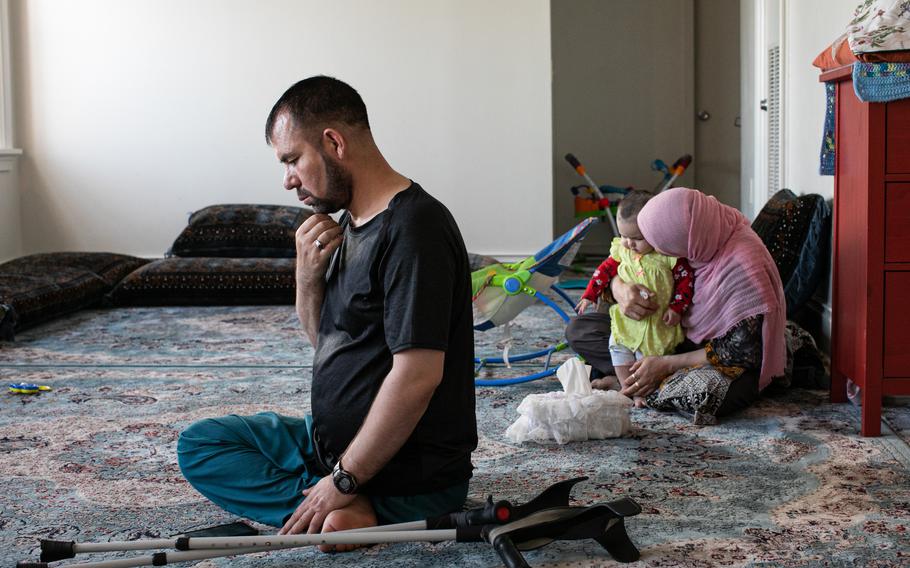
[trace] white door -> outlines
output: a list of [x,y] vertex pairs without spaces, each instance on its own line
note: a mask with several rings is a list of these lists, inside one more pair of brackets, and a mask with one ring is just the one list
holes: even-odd
[[[693,54],[694,0],[572,0],[551,2],[551,29],[553,70],[554,234],[560,234],[576,223],[571,187],[584,182],[564,160],[565,153],[575,153],[596,183],[653,189],[661,176],[649,168],[655,158],[671,163],[682,154],[695,154],[694,124],[695,120]],[[606,254],[612,235],[607,224],[595,228],[585,240],[581,251],[594,254]],[[700,160],[696,155],[694,163],[678,184],[692,186]]]
[[782,0],[742,0],[740,5],[744,24],[743,29],[742,85],[743,98],[742,105],[743,128],[741,162],[742,166],[742,179],[741,190],[743,211],[752,219],[771,196],[782,187],[786,168],[783,131],[784,111],[783,97],[785,72],[783,55],[785,51],[783,25]]
[[740,3],[728,0],[695,0],[695,149],[694,153],[696,165],[694,187],[717,198],[722,202],[737,208],[741,207],[740,174],[741,99],[740,92]]

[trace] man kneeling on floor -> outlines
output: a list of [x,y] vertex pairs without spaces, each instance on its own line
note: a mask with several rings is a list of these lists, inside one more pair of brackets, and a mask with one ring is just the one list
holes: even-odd
[[[280,534],[325,532],[422,519],[462,509],[472,471],[470,456],[477,444],[473,374],[473,339],[469,267],[465,245],[450,211],[420,186],[392,169],[375,144],[361,96],[345,82],[319,75],[296,83],[281,96],[267,118],[266,139],[285,168],[284,186],[315,211],[296,232],[296,310],[306,336],[315,348],[311,394],[311,415],[301,418],[268,413],[212,418],[194,423],[179,436],[178,459],[185,478],[202,494],[225,510],[281,529]],[[344,209],[338,224],[327,215]]]

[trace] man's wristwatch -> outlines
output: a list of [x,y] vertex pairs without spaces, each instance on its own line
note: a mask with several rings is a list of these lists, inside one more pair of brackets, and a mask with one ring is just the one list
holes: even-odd
[[348,495],[356,493],[358,486],[356,478],[342,467],[341,460],[340,458],[335,464],[332,475],[333,482],[336,489],[343,494]]

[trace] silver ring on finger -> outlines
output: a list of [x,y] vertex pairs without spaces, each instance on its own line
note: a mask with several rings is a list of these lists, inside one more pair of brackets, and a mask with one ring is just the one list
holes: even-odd
[[325,245],[317,238],[313,241],[313,245],[319,250],[323,250]]

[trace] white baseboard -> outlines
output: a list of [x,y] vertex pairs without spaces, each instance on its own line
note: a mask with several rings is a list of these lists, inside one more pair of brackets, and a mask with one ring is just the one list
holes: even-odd
[[533,255],[534,252],[523,253],[507,252],[495,252],[471,251],[470,252],[481,255],[488,256],[494,258],[500,262],[511,263],[521,261]]

